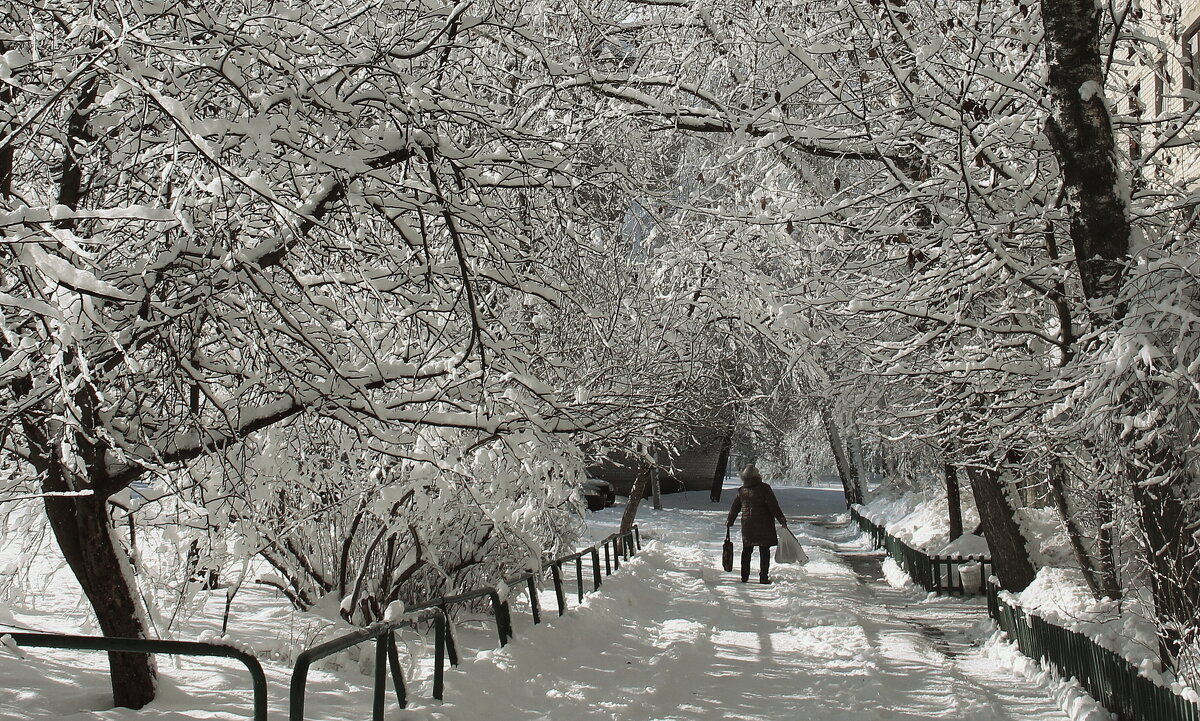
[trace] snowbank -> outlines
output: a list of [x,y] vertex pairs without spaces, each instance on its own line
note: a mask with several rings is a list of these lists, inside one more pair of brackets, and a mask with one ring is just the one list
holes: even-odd
[[[1017,515],[1032,558],[1039,570],[1033,583],[1021,593],[1011,595],[1011,602],[1051,623],[1079,633],[1128,660],[1143,675],[1191,699],[1197,699],[1196,690],[1181,686],[1173,676],[1162,674],[1159,669],[1158,646],[1148,589],[1141,594],[1117,601],[1095,600],[1075,564],[1064,530],[1053,508],[1022,508]],[[911,546],[933,555],[969,555],[990,553],[985,539],[969,533],[949,543],[945,503],[940,494],[890,490],[882,490],[864,507],[863,514]],[[964,498],[964,527],[970,531],[978,524],[977,510]],[[897,565],[888,575],[888,581],[899,588],[903,574]]]
[[[957,545],[951,545],[949,537],[949,525],[946,499],[941,494],[924,492],[898,491],[884,487],[876,491],[863,509],[863,515],[886,528],[889,532],[912,547],[933,555],[968,554],[988,554],[986,540],[975,536],[958,540]],[[974,530],[979,523],[978,511],[967,493],[962,500],[963,525],[966,532]]]

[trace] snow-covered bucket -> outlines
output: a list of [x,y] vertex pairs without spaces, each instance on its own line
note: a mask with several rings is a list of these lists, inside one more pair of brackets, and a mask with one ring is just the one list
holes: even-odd
[[977,561],[970,561],[958,565],[958,572],[963,589],[965,594],[975,594],[981,592],[982,576],[982,564]]

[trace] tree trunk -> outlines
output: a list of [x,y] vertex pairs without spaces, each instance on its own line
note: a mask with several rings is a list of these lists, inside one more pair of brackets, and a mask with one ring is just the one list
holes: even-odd
[[1126,186],[1120,182],[1115,139],[1104,93],[1105,77],[1100,51],[1100,18],[1103,7],[1090,0],[1042,0],[1042,17],[1046,36],[1045,44],[1051,112],[1046,124],[1046,133],[1054,149],[1063,177],[1065,204],[1070,213],[1070,232],[1084,293],[1089,300],[1109,300],[1109,307],[1100,309],[1101,317],[1114,318],[1123,312],[1115,303],[1129,255],[1130,227]]
[[650,479],[650,467],[644,463],[640,468],[630,493],[626,507],[623,513],[619,532],[625,533],[631,530],[635,520],[638,508],[643,497]]
[[856,420],[852,427],[852,432],[849,444],[849,454],[853,462],[855,474],[859,488],[863,488],[866,482],[868,471],[863,449],[862,436],[859,424]]
[[1188,504],[1196,502],[1187,489],[1196,483],[1184,472],[1183,459],[1159,448],[1156,454],[1152,448],[1150,459],[1157,462],[1150,468],[1130,469],[1134,476],[1133,493],[1138,510],[1145,539],[1147,558],[1150,568],[1160,644],[1164,666],[1179,669],[1178,661],[1184,652],[1198,640],[1196,614],[1200,604],[1200,545],[1196,541],[1200,525],[1188,512]]
[[[30,462],[42,483],[44,508],[59,547],[90,603],[104,636],[127,638],[148,638],[147,626],[140,607],[129,561],[114,536],[107,512],[107,498],[118,489],[105,473],[105,447],[97,440],[95,411],[96,397],[85,383],[73,395],[78,420],[92,433],[73,432],[75,459],[64,459],[63,424],[54,420],[54,413],[34,407],[19,420],[29,445]],[[153,656],[146,654],[111,652],[109,656],[114,705],[138,709],[154,699],[157,685],[156,667]],[[33,389],[33,380],[27,376],[14,379],[10,384],[17,398],[27,397]],[[87,475],[66,475],[75,462],[85,467]],[[0,358],[8,357],[8,352],[0,343]]]
[[946,462],[944,466],[945,482],[949,528],[949,540],[953,541],[963,535],[963,524],[961,504],[961,493],[956,470],[953,464]]
[[882,456],[885,477],[894,481],[899,481],[899,475],[894,452],[889,451],[888,447],[884,445]]
[[834,456],[840,480],[842,484],[846,502],[848,507],[862,502],[861,492],[854,482],[854,478],[837,426],[827,408],[821,407],[820,416],[825,429]]
[[710,492],[710,500],[714,503],[720,502],[724,479],[727,474],[727,470],[732,441],[732,429],[728,429],[730,430],[722,436],[721,442],[721,446]]
[[1006,492],[999,471],[992,469],[968,468],[973,493],[991,553],[994,571],[1003,589],[1014,592],[1021,591],[1033,581],[1036,573],[1030,560],[1025,540],[1016,519],[1015,510]]
[[1067,499],[1066,484],[1067,480],[1066,471],[1061,460],[1055,457],[1051,462],[1048,472],[1048,484],[1050,496],[1066,531],[1079,568],[1093,596],[1099,599],[1104,595],[1099,583],[1095,567],[1083,537],[1072,513]]
[[[1119,299],[1130,248],[1130,224],[1128,216],[1128,183],[1121,182],[1111,119],[1103,94],[1104,67],[1101,55],[1100,18],[1104,7],[1088,0],[1042,0],[1051,112],[1046,129],[1062,171],[1066,203],[1071,215],[1071,236],[1085,297],[1092,303],[1098,321],[1120,320],[1126,312]],[[1182,649],[1197,639],[1184,637],[1184,629],[1197,634],[1195,621],[1200,603],[1200,579],[1196,571],[1200,561],[1199,520],[1187,508],[1198,481],[1190,475],[1186,462],[1161,436],[1151,435],[1133,450],[1127,469],[1145,543],[1164,664],[1174,665]],[[1133,416],[1147,404],[1127,389],[1120,399]]]
[[861,489],[862,485],[862,474],[861,467],[854,451],[854,429],[848,429],[850,434],[846,443],[846,458],[852,484],[855,489]]
[[661,467],[656,464],[651,471],[652,499],[652,507],[656,510],[662,510],[661,489]]
[[[0,198],[7,199],[12,196],[12,190],[15,150],[16,142],[10,141],[0,148]],[[0,84],[0,138],[8,135],[11,126],[15,118],[15,92],[10,84]],[[4,41],[0,39],[0,55],[5,54],[9,48]]]
[[[53,531],[66,560],[79,582],[95,613],[103,634],[108,637],[147,638],[147,629],[131,580],[128,562],[114,540],[105,510],[106,499],[94,495],[71,497],[45,497],[44,506]],[[156,688],[156,669],[153,656],[148,654],[109,652],[114,705],[139,709],[154,699]]]
[[1122,593],[1113,540],[1114,514],[1114,504],[1111,490],[1104,490],[1100,493],[1097,516],[1099,520],[1096,541],[1096,554],[1098,561],[1098,574],[1102,595],[1114,599],[1121,599]]

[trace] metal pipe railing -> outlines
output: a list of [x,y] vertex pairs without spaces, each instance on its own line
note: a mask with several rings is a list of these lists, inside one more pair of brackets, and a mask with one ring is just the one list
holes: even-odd
[[226,657],[236,659],[246,666],[251,676],[253,693],[253,720],[258,721],[267,721],[267,690],[265,674],[259,660],[252,654],[235,647],[219,643],[150,639],[14,632],[3,634],[19,646],[94,651],[99,651],[203,657]]
[[[414,607],[399,621],[381,621],[306,649],[297,657],[289,684],[289,721],[303,721],[308,674],[315,661],[372,640],[375,644],[374,687],[372,693],[372,719],[382,721],[386,704],[386,687],[390,669],[391,683],[400,708],[407,706],[407,692],[394,633],[401,627],[432,621],[435,631],[435,651],[433,697],[440,700],[444,697],[444,669],[446,661],[457,667],[459,658],[449,613],[451,606],[483,598],[489,598],[501,647],[513,637],[511,606],[493,586],[437,598]],[[192,656],[229,657],[241,661],[250,672],[253,690],[253,721],[267,721],[266,679],[260,662],[253,654],[229,645],[201,642],[101,637],[16,632],[3,634],[19,646]],[[544,562],[538,569],[520,574],[504,581],[511,588],[525,584],[530,600],[534,624],[541,623],[541,610],[537,586],[547,570],[551,572],[559,614],[565,614],[567,603],[563,585],[562,564],[574,561],[578,602],[582,602],[586,592],[583,569],[584,556],[591,557],[592,592],[602,585],[600,546],[604,548],[604,575],[610,575],[620,568],[622,557],[627,561],[641,548],[640,532],[636,525],[629,531],[611,534],[598,543],[571,554]]]
[[418,609],[408,617],[396,622],[382,621],[337,637],[306,650],[297,657],[291,678],[289,692],[289,721],[304,721],[305,695],[308,672],[315,661],[374,639],[376,647],[372,721],[382,721],[386,700],[387,671],[390,665],[393,687],[399,706],[404,709],[407,704],[407,694],[394,635],[397,629],[404,626],[414,626],[423,621],[432,620],[435,628],[434,698],[441,700],[444,694],[444,668],[448,626],[446,614],[440,607]]

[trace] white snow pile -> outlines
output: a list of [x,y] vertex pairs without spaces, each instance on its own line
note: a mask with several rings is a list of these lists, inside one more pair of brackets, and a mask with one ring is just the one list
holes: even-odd
[[976,555],[989,553],[985,540],[970,533],[979,523],[978,513],[972,500],[965,494],[962,501],[963,524],[966,534],[952,543],[949,538],[949,525],[945,498],[939,494],[923,492],[904,492],[884,487],[878,490],[863,507],[862,512],[865,517],[883,526],[892,534],[912,547],[933,555]]

